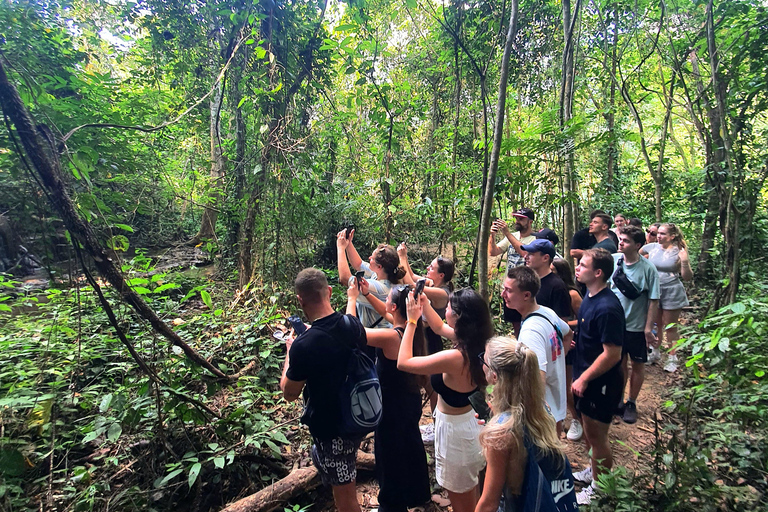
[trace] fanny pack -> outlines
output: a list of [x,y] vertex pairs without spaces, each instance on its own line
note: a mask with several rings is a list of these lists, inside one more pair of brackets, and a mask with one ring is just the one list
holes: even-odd
[[622,255],[617,262],[617,268],[612,277],[613,282],[622,294],[630,300],[634,300],[638,298],[642,295],[642,291],[638,291],[634,283],[627,276],[623,268],[624,258]]

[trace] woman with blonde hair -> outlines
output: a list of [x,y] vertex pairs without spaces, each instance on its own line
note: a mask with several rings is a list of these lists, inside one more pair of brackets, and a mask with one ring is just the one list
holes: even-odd
[[512,338],[494,337],[489,340],[482,358],[487,381],[493,386],[491,403],[495,416],[485,427],[480,436],[487,462],[483,492],[474,512],[556,510],[563,512],[577,510],[572,471],[557,434],[555,420],[548,411],[544,399],[544,389],[535,353]]
[[[658,340],[661,345],[663,327],[666,334],[667,345],[669,349],[669,355],[664,370],[668,372],[676,372],[677,366],[676,345],[679,338],[678,323],[682,308],[688,306],[689,302],[681,279],[687,281],[691,280],[693,276],[686,245],[681,231],[674,223],[663,223],[658,228],[657,233],[658,243],[649,243],[641,248],[640,254],[648,258],[650,262],[654,264],[659,274],[660,296],[657,320]],[[652,359],[652,353],[648,361]]]

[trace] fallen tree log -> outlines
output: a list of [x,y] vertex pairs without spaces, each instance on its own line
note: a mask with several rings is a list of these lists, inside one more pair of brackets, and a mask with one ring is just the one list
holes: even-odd
[[[271,512],[298,496],[314,489],[320,485],[321,481],[319,473],[314,466],[294,470],[284,478],[265,488],[251,495],[241,499],[225,507],[221,512]],[[375,471],[375,459],[373,454],[358,451],[356,463],[358,471]]]

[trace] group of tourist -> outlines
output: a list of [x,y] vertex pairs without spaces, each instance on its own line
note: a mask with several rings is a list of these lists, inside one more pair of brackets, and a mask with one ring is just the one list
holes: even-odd
[[[537,499],[548,504],[540,510],[574,510],[591,500],[597,475],[613,466],[607,432],[615,413],[631,424],[637,420],[636,402],[643,380],[649,347],[657,347],[664,331],[671,345],[678,339],[675,324],[687,299],[678,277],[689,278],[690,268],[682,236],[673,224],[652,225],[646,233],[621,214],[612,219],[602,211],[594,211],[588,228],[575,234],[569,255],[577,260],[575,283],[570,265],[555,252],[559,239],[551,229],[533,230],[535,213],[526,207],[515,212],[514,232],[503,219],[494,221],[488,246],[491,257],[507,252],[507,267],[501,295],[504,321],[511,322],[516,338],[495,336],[489,304],[473,289],[453,290],[454,263],[441,255],[431,261],[424,276],[415,275],[409,264],[407,246],[378,245],[365,263],[354,247],[354,230],[341,230],[336,238],[339,280],[349,289],[345,316],[331,307],[331,287],[322,271],[311,268],[301,271],[294,282],[297,298],[311,327],[296,337],[288,337],[286,358],[280,384],[286,400],[295,400],[303,393],[305,406],[302,422],[308,426],[313,439],[312,459],[325,484],[331,485],[338,510],[360,511],[355,489],[355,461],[361,438],[341,434],[339,396],[351,354],[357,348],[373,357],[380,384],[382,413],[374,437],[380,512],[423,506],[430,496],[429,474],[420,423],[424,395],[432,405],[436,480],[447,492],[454,512],[532,510]],[[583,437],[591,452],[591,465],[574,475],[560,441],[568,411],[572,418],[566,437],[574,441]],[[488,385],[493,385],[490,401],[493,415],[487,422],[480,419]],[[665,369],[673,372],[676,361],[673,345]],[[587,484],[581,492],[575,493],[574,478]],[[623,396],[627,379],[630,383],[626,403]]]

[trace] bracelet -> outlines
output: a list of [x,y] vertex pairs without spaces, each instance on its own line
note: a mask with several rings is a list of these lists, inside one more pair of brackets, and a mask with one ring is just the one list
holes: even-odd
[[417,325],[417,321],[412,319],[408,319],[407,322],[407,324],[412,324],[416,326]]
[[366,293],[368,294],[361,294],[365,297],[368,297],[366,296],[370,295],[371,292]]

